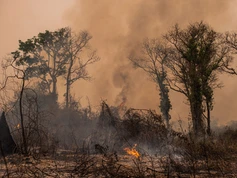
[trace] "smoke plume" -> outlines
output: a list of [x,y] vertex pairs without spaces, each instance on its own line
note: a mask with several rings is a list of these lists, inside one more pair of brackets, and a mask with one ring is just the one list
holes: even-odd
[[[86,96],[88,96],[90,101],[93,106],[98,106],[101,99],[105,100],[112,105],[118,105],[126,100],[126,106],[137,108],[145,108],[158,109],[159,101],[159,96],[155,85],[144,72],[139,69],[135,70],[128,59],[129,54],[139,52],[139,44],[145,38],[149,38],[160,37],[164,34],[177,22],[181,27],[185,27],[190,23],[202,20],[207,23],[217,31],[221,32],[237,30],[237,13],[235,9],[237,5],[237,1],[233,0],[184,0],[180,1],[174,0],[101,0],[49,0],[34,1],[26,0],[0,0],[0,58],[17,48],[18,40],[25,40],[45,30],[54,30],[68,25],[78,32],[82,30],[88,30],[93,37],[91,43],[91,47],[97,49],[101,61],[89,67],[89,73],[95,78],[90,82],[80,81],[76,83],[73,89],[76,96],[84,96],[84,104],[87,104]],[[237,79],[234,77],[224,76],[220,78],[225,87],[215,91],[215,105],[213,113],[214,118],[219,119],[224,122],[237,118],[237,114],[235,110],[237,103],[234,96],[237,85]],[[171,92],[171,99],[173,107],[172,114],[173,118],[178,118],[179,116],[185,120],[188,115],[187,105],[185,105],[185,100],[181,95]],[[59,88],[59,92],[63,93],[62,89]]]
[[[237,6],[236,1],[226,0],[228,1],[198,0],[189,1],[187,0],[180,1],[172,0],[138,0],[134,1],[120,0],[102,0],[98,1],[92,0],[81,0],[76,2],[67,14],[67,18],[71,21],[73,28],[77,30],[87,30],[93,35],[92,46],[98,50],[98,54],[102,59],[99,64],[93,66],[90,70],[95,79],[91,84],[82,83],[78,84],[77,89],[81,95],[90,94],[90,98],[93,103],[97,103],[101,98],[106,100],[111,104],[119,104],[126,98],[126,105],[137,108],[147,108],[158,109],[159,97],[155,84],[151,82],[143,71],[135,70],[128,60],[128,56],[131,52],[136,53],[139,49],[139,45],[145,37],[151,38],[160,37],[170,29],[173,25],[177,23],[183,28],[190,23],[202,20],[207,23],[217,31],[222,32],[235,30],[237,26],[233,22],[237,15],[234,11],[233,7]],[[214,117],[222,119],[234,119],[237,115],[233,111],[228,111],[226,107],[234,94],[234,89],[237,85],[236,79],[225,76],[221,78],[226,87],[216,91]],[[173,106],[172,114],[175,118],[188,116],[187,107],[185,104],[185,99],[177,93],[171,93],[171,99]],[[233,100],[229,108],[237,107],[237,102]]]

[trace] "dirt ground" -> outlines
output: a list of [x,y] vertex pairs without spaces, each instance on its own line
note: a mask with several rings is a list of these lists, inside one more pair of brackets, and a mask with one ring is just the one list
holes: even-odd
[[[201,161],[195,163],[195,165],[187,165],[191,163],[183,160],[183,158],[177,155],[164,156],[158,155],[148,156],[150,155],[142,155],[137,158],[131,155],[122,154],[118,155],[114,153],[105,155],[73,154],[69,152],[52,155],[37,155],[25,157],[18,155],[7,156],[6,158],[7,166],[1,158],[0,171],[0,176],[3,177],[21,178],[40,177],[50,177],[54,178],[73,177],[124,177],[184,177],[233,177],[237,177],[237,164],[232,162],[224,166],[225,162],[219,164],[219,170],[213,170],[210,165],[210,169],[206,169],[204,165],[205,163]],[[230,168],[228,173],[226,167]]]

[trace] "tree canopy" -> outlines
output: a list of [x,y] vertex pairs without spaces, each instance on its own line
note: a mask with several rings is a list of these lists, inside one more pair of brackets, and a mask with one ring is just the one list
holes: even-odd
[[[169,59],[168,66],[173,75],[170,78],[170,86],[173,90],[184,94],[189,102],[194,131],[196,134],[204,132],[205,125],[204,118],[207,118],[207,131],[210,135],[210,112],[213,107],[213,89],[220,86],[217,79],[218,79],[217,75],[223,72],[232,73],[230,66],[233,61],[233,57],[231,54],[231,50],[223,38],[224,35],[215,31],[209,26],[202,22],[190,24],[186,29],[180,29],[177,24],[172,30],[167,33],[164,37],[168,42],[171,48],[172,48]],[[204,114],[206,109],[207,115]]]

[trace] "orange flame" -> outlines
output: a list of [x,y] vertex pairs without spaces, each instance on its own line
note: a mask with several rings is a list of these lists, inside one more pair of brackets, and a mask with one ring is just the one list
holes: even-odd
[[140,156],[139,152],[135,149],[137,145],[136,144],[132,147],[134,148],[129,149],[131,148],[124,148],[124,149],[128,154],[133,156],[137,158],[141,157]]

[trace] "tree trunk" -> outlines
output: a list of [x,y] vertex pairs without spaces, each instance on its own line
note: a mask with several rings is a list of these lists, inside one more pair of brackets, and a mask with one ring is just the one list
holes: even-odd
[[67,79],[66,86],[66,90],[65,97],[66,107],[68,110],[69,106],[70,100],[69,102],[70,98],[70,85]]
[[66,89],[65,98],[66,108],[68,109],[70,106],[70,100],[69,102],[70,98],[70,94],[71,80],[71,74],[73,63],[74,62],[72,57],[71,56],[69,67],[67,72],[66,83]]
[[171,104],[169,98],[169,89],[165,87],[167,86],[165,84],[166,75],[164,71],[164,69],[162,65],[162,70],[161,75],[156,74],[156,78],[159,88],[160,94],[159,92],[160,98],[160,110],[162,114],[162,116],[166,123],[167,128],[171,127],[170,126],[169,122],[170,118],[169,112],[171,108]]
[[160,111],[161,109],[162,116],[164,119],[166,123],[167,128],[169,128],[169,123],[170,117],[169,113],[171,106],[169,98],[168,91],[165,86],[163,82],[161,85],[160,83]]
[[210,106],[208,101],[206,101],[207,113],[207,133],[210,137],[211,134],[211,130],[210,121]]
[[28,147],[25,134],[24,121],[23,112],[23,108],[22,103],[24,90],[25,84],[25,75],[22,79],[22,85],[20,95],[19,102],[20,112],[21,128],[22,133],[23,145],[23,154],[27,156],[28,154]]
[[[197,136],[204,133],[203,125],[202,114],[202,105],[199,103],[193,103],[189,104],[191,105],[191,113],[193,125],[193,129],[196,136]],[[195,102],[194,100],[193,102]]]
[[52,93],[53,99],[56,103],[57,102],[57,98],[58,100],[57,95],[57,81],[56,77],[54,78],[52,78],[53,86]]
[[191,87],[191,95],[189,99],[190,101],[191,113],[193,124],[193,129],[196,136],[204,134],[203,116],[202,101],[203,103],[202,94],[202,86],[198,77],[197,74],[193,73],[196,75],[193,75],[193,81]]

